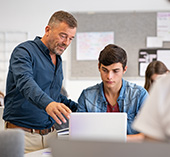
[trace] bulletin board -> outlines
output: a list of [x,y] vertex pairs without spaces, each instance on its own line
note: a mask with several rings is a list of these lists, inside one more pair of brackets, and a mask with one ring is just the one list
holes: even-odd
[[[128,69],[124,77],[139,77],[138,59],[139,55],[139,50],[146,47],[146,38],[149,36],[156,36],[157,29],[156,31],[157,12],[111,12],[99,13],[101,12],[95,13],[78,13],[76,12],[72,14],[77,18],[78,24],[77,32],[114,32],[114,44],[118,45],[126,50],[128,57]],[[70,64],[70,77],[75,79],[80,78],[99,78],[98,64],[98,60],[81,60],[81,61],[76,59],[76,36],[71,45]],[[88,42],[87,40],[83,42]]]

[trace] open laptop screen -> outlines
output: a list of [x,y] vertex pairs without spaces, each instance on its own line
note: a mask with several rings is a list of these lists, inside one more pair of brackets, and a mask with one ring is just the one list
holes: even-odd
[[69,137],[70,139],[91,140],[98,140],[111,141],[115,141],[126,142],[127,130],[127,114],[125,113],[118,113],[116,112],[114,113],[89,112],[76,112],[70,114],[69,127]]

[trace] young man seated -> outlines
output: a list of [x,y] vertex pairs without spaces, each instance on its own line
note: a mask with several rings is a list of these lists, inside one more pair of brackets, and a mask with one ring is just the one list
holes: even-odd
[[125,73],[127,70],[127,55],[125,51],[125,50],[118,46],[112,44],[108,44],[100,53],[99,58],[98,68],[101,76],[102,82],[93,86],[83,90],[78,100],[78,107],[77,112],[126,112],[127,114],[127,140],[136,139],[141,139],[143,136],[138,132],[131,127],[131,125],[135,118],[137,114],[148,94],[148,93],[144,88],[133,83],[131,83],[127,81],[122,78]]

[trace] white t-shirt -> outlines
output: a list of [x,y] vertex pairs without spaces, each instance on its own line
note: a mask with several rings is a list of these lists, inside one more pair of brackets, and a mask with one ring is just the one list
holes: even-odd
[[133,124],[134,129],[139,131],[139,132],[143,133],[148,136],[159,140],[168,141],[170,142],[170,74],[167,75],[157,80],[151,89],[150,94],[147,98],[141,110]]

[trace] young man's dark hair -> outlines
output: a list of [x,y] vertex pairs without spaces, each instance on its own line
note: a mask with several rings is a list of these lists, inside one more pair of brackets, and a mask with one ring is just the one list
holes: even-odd
[[99,62],[99,68],[101,64],[105,65],[106,66],[110,65],[114,63],[118,63],[120,62],[122,64],[123,68],[124,69],[127,63],[127,55],[125,50],[118,46],[113,44],[110,44],[108,45],[100,52],[99,59],[98,58]]

